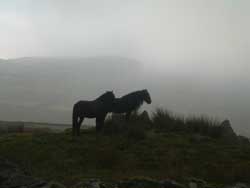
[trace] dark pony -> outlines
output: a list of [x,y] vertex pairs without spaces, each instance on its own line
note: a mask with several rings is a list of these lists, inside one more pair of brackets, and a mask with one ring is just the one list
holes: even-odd
[[114,101],[115,97],[113,93],[113,91],[108,91],[96,99],[92,101],[78,101],[78,102],[74,104],[73,108],[72,121],[72,131],[73,135],[75,135],[79,136],[80,134],[80,127],[85,117],[88,118],[96,118],[96,131],[100,131],[102,128],[104,124],[105,116],[106,118],[107,113],[112,111],[112,105]]
[[113,105],[113,109],[112,112],[117,113],[126,113],[126,120],[129,120],[130,115],[132,111],[134,111],[138,110],[141,105],[142,105],[144,101],[149,104],[151,104],[151,98],[149,93],[145,88],[144,90],[136,91],[128,94],[120,98],[116,98]]

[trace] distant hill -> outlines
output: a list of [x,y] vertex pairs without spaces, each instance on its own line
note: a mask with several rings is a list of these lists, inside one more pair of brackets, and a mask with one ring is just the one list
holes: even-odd
[[0,103],[0,120],[15,120],[57,122],[70,122],[72,106],[74,102],[81,99],[92,100],[99,96],[107,90],[118,90],[124,93],[131,91],[132,88],[138,89],[136,79],[140,79],[141,65],[138,61],[131,59],[116,57],[103,57],[81,58],[62,58],[52,57],[48,58],[27,57],[18,59],[0,60],[0,84],[1,88]]

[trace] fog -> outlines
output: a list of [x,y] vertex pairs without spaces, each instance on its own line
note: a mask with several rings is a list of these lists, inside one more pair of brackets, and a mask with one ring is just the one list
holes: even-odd
[[238,133],[250,136],[250,122],[249,118],[250,106],[249,65],[250,53],[250,26],[249,22],[250,14],[250,2],[245,0],[234,1],[222,0],[187,0],[127,1],[109,0],[105,1],[89,0],[78,0],[74,1],[58,0],[50,1],[13,0],[0,2],[0,58],[5,59],[0,61],[0,119],[9,120],[43,121],[48,122],[70,122],[72,103],[79,99],[93,99],[107,90],[114,90],[115,94],[119,96],[135,90],[146,88],[150,91],[153,102],[150,106],[145,105],[142,107],[150,111],[157,107],[163,107],[178,113],[189,114],[207,114],[222,120],[229,119]]

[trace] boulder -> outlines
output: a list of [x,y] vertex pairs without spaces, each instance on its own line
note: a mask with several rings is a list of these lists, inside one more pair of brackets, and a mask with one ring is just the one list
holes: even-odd
[[74,188],[106,188],[105,184],[99,180],[94,179],[90,179],[90,180],[83,182],[81,182],[75,185]]
[[128,180],[119,182],[117,185],[118,188],[161,188],[162,186],[162,184],[160,182],[153,180],[149,178],[135,178]]
[[160,180],[161,187],[164,188],[185,188],[185,186],[175,181],[171,180],[162,180],[161,182]]
[[221,126],[222,131],[221,135],[222,139],[223,139],[229,143],[237,143],[238,139],[236,134],[233,129],[229,120],[225,120],[221,123],[220,127]]
[[207,182],[201,179],[195,178],[190,178],[188,182],[188,187],[191,188],[206,188],[207,186]]
[[249,188],[249,186],[247,184],[243,183],[236,183],[234,187],[235,188]]
[[250,186],[244,183],[239,182],[233,185],[223,187],[225,188],[250,188]]
[[[67,188],[65,186],[57,182],[52,182],[54,181],[50,182],[45,185],[41,187],[42,186],[38,187],[31,187],[34,188]],[[29,188],[31,188],[30,186]]]

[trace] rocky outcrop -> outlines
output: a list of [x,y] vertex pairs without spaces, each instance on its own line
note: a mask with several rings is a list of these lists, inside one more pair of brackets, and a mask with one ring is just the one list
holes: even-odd
[[237,143],[238,139],[236,134],[233,129],[229,120],[225,120],[221,123],[221,127],[222,131],[221,134],[221,138],[225,140],[226,142],[231,143]]

